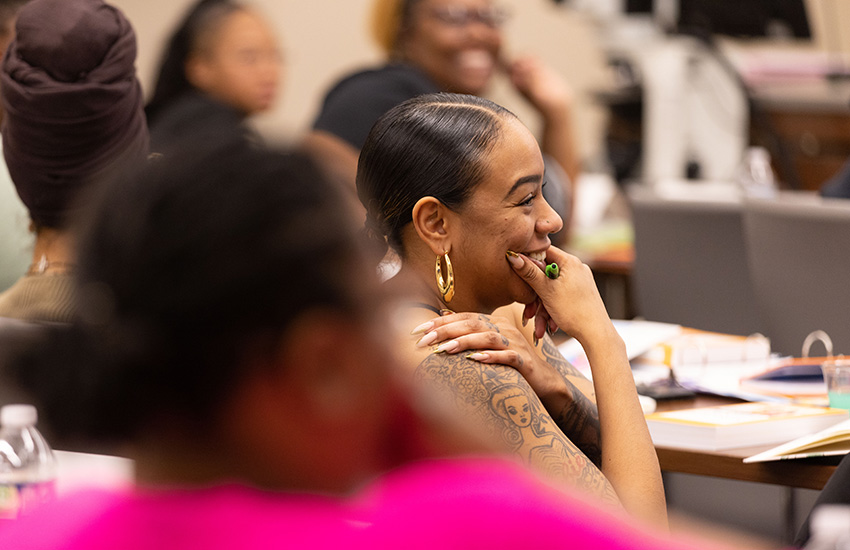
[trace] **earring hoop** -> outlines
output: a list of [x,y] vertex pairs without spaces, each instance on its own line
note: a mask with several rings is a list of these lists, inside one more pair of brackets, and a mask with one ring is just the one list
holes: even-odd
[[[454,279],[453,268],[447,251],[442,256],[438,255],[436,258],[436,263],[435,272],[438,289],[439,289],[445,303],[449,303],[453,299],[455,291],[454,286]],[[441,260],[444,260],[446,265],[446,278],[443,277]]]

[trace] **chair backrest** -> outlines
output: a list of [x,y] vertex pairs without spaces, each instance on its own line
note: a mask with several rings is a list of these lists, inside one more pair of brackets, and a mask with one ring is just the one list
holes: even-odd
[[44,330],[47,325],[28,322],[10,318],[0,317],[0,406],[16,402],[28,402],[28,396],[17,387],[9,374],[8,369],[9,364],[20,351],[26,347],[32,345]]
[[649,320],[676,323],[695,328],[733,334],[747,335],[763,331],[756,312],[754,295],[750,280],[743,234],[742,202],[738,199],[717,200],[666,198],[649,189],[630,189],[629,198],[632,209],[635,237],[635,260],[633,278],[636,307],[639,314]]
[[835,353],[850,354],[850,237],[850,201],[839,199],[753,201],[748,204],[744,221],[751,273],[760,314],[774,351],[799,356],[805,337],[814,330],[824,330],[831,337]]

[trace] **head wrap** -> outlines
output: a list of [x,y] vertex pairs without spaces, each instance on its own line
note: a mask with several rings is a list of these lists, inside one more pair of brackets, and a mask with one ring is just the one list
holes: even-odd
[[2,131],[4,156],[13,181],[34,222],[49,227],[61,227],[79,191],[103,175],[117,163],[146,157],[148,149],[148,133],[144,114],[141,88],[135,72],[136,38],[130,23],[119,10],[98,0],[32,0],[18,14],[15,39],[7,50],[0,75],[0,94],[5,112]]

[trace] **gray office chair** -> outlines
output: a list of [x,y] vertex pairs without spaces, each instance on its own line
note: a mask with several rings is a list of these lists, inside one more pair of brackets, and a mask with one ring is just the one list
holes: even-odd
[[850,237],[850,200],[819,199],[755,201],[748,203],[744,220],[750,267],[759,311],[774,350],[784,354],[799,356],[804,339],[814,330],[823,330],[831,337],[835,354],[850,354]]
[[755,309],[755,298],[750,281],[743,234],[741,202],[736,200],[667,199],[647,188],[636,187],[628,191],[633,217],[635,245],[635,260],[633,278],[635,300],[638,313],[649,320],[675,323],[694,328],[748,336],[763,330]]

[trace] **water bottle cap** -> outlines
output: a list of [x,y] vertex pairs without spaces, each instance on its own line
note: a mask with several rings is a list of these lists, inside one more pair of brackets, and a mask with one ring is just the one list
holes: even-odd
[[824,504],[817,507],[813,512],[811,520],[811,531],[813,535],[832,534],[845,533],[850,532],[850,506],[844,505],[828,505]]
[[35,425],[37,422],[37,411],[34,406],[25,404],[13,404],[3,406],[0,410],[0,425],[7,426],[20,426]]

